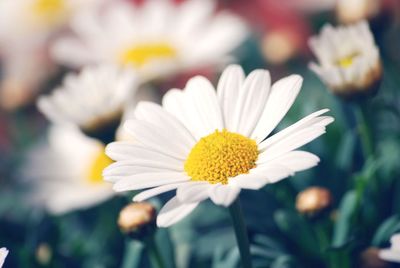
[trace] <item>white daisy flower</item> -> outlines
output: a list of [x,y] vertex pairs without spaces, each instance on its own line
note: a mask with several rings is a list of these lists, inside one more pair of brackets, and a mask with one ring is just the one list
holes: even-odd
[[24,176],[33,180],[34,186],[34,201],[45,206],[52,214],[60,214],[79,209],[84,209],[98,204],[108,199],[114,195],[111,185],[103,181],[102,172],[105,167],[112,163],[112,160],[105,155],[105,146],[101,143],[94,139],[88,138],[74,127],[56,126],[49,129],[48,142],[42,144],[32,150],[29,155],[27,163],[23,168]]
[[171,89],[163,99],[163,106],[146,102],[139,103],[135,113],[136,119],[126,121],[125,129],[134,137],[134,141],[118,142],[107,145],[106,154],[116,162],[104,170],[103,175],[106,180],[114,183],[116,192],[151,188],[135,196],[134,201],[141,201],[162,193],[176,189],[176,195],[161,210],[157,219],[158,226],[170,226],[185,217],[202,201],[209,198],[217,205],[228,206],[234,201],[242,189],[259,189],[269,183],[274,183],[299,171],[315,166],[319,161],[318,157],[310,153],[296,149],[325,133],[325,127],[334,120],[331,116],[322,116],[328,109],[318,111],[277,133],[268,137],[290,108],[300,90],[302,78],[296,74],[280,80],[271,86],[269,72],[265,70],[255,70],[246,78],[240,66],[232,65],[225,70],[220,79],[216,92],[213,86],[206,78],[198,76],[189,80],[184,90]]
[[4,262],[9,252],[5,247],[1,248],[0,249],[0,268],[3,267]]
[[55,44],[52,51],[55,59],[62,63],[71,67],[80,67],[90,63],[98,63],[109,62],[137,68],[140,72],[143,78],[157,78],[163,75],[172,74],[176,72],[220,63],[225,61],[228,53],[238,46],[246,36],[246,28],[241,20],[236,16],[227,12],[221,12],[214,15],[216,0],[189,0],[179,5],[170,0],[148,0],[140,7],[127,2],[118,1],[109,6],[104,12],[96,12],[92,10],[79,16],[73,21],[71,26],[76,35],[62,38]]
[[47,38],[66,24],[71,17],[78,11],[96,6],[105,0],[2,0],[0,3],[0,44],[2,41],[23,43],[27,42],[30,44],[42,41]]
[[395,262],[400,263],[400,233],[399,233],[392,236],[390,242],[391,240],[391,247],[387,249],[380,250],[379,255],[380,258],[386,261]]
[[56,89],[48,96],[40,97],[38,101],[38,107],[50,120],[57,124],[70,124],[78,126],[86,133],[96,135],[93,132],[105,131],[111,128],[111,133],[110,138],[113,139],[115,130],[119,124],[125,106],[134,96],[137,80],[134,72],[130,69],[124,69],[111,65],[95,66],[87,67],[78,74],[71,74],[66,76],[62,86]]
[[0,54],[2,69],[2,78],[0,82],[0,107],[8,109],[13,109],[30,102],[37,93],[47,79],[49,79],[56,69],[49,56],[48,49],[51,39],[65,27],[70,18],[83,9],[87,9],[94,8],[107,0],[0,0]]
[[363,21],[350,26],[342,26],[335,28],[330,25],[325,25],[322,30],[319,36],[315,36],[310,39],[309,43],[319,62],[319,64],[312,62],[310,67],[333,92],[339,95],[350,96],[364,95],[376,90],[379,84],[382,74],[382,70],[379,52],[367,22]]

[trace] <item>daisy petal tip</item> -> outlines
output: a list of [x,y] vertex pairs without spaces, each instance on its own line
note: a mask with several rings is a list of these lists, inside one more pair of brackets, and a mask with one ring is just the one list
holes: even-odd
[[173,223],[171,223],[167,221],[166,221],[162,218],[161,217],[157,217],[156,223],[157,227],[162,228],[166,228],[170,227]]
[[139,195],[135,195],[132,199],[133,202],[141,202],[145,200],[141,198],[140,197]]
[[[121,192],[126,191],[125,187],[123,187],[117,183],[115,183],[112,188],[114,188],[112,189],[116,192]],[[108,178],[108,179],[112,179],[110,178],[112,177]]]

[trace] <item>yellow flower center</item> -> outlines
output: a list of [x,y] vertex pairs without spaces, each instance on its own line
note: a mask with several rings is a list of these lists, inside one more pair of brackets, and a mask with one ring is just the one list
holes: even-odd
[[217,130],[215,132],[201,139],[192,149],[185,162],[184,167],[186,173],[190,176],[193,181],[207,181],[212,184],[220,183],[227,184],[229,178],[242,174],[248,173],[250,169],[254,168],[256,165],[255,163],[258,157],[258,148],[255,141],[239,134],[228,132],[225,128],[222,132]]
[[357,53],[353,53],[355,54],[352,54],[346,57],[344,57],[338,60],[338,62],[337,62],[340,67],[346,68],[350,67],[353,63],[354,59],[359,55]]
[[148,63],[149,61],[159,59],[170,59],[175,58],[177,54],[176,49],[167,43],[159,42],[161,43],[140,44],[129,48],[122,53],[120,60],[124,65],[132,65],[136,67],[141,67]]
[[105,154],[104,147],[102,147],[94,158],[92,163],[91,164],[87,174],[87,181],[92,184],[98,184],[103,182],[103,178],[102,173],[104,169],[108,166],[113,163],[112,159],[111,159]]
[[32,6],[32,10],[36,17],[42,20],[43,22],[48,23],[54,23],[61,19],[66,10],[65,0],[35,0]]

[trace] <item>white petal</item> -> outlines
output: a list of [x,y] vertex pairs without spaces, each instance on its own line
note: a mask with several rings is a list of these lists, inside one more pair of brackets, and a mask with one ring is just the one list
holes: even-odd
[[141,145],[133,142],[125,141],[120,142],[113,142],[107,145],[105,152],[109,157],[115,161],[119,161],[135,159],[139,157],[143,160],[146,159],[146,160],[161,159],[162,161],[171,162],[175,166],[182,166],[182,160],[175,158],[158,151],[152,150]]
[[325,127],[313,126],[314,127],[309,127],[301,130],[285,138],[265,149],[265,151],[260,154],[260,157],[269,154],[271,158],[274,158],[296,149],[310,142],[325,133]]
[[270,85],[271,81],[269,72],[265,70],[256,70],[251,72],[244,82],[240,90],[237,102],[237,107],[234,114],[230,115],[234,117],[235,123],[232,131],[239,133],[245,136],[250,136],[250,135],[256,126],[262,113],[264,110],[266,102],[270,92]]
[[245,75],[242,68],[238,65],[229,65],[222,74],[219,80],[217,90],[218,99],[221,106],[224,122],[225,128],[229,129],[233,129],[234,117],[235,112],[239,96],[239,92],[245,79]]
[[198,203],[180,203],[177,197],[174,197],[168,201],[160,211],[157,217],[157,226],[162,227],[167,227],[171,225],[176,223],[181,220],[189,214],[197,207]]
[[[319,157],[311,153],[303,151],[292,151],[283,155],[272,160],[268,160],[268,158],[262,158],[257,161],[257,168],[263,168],[263,166],[270,164],[279,164],[284,165],[294,171],[300,171],[308,169],[318,164],[319,160]],[[265,155],[268,156],[268,154]]]
[[393,235],[390,240],[392,249],[394,249],[400,251],[400,233]]
[[256,167],[255,169],[251,170],[250,174],[243,174],[236,177],[230,179],[229,183],[238,187],[248,189],[254,189],[254,190],[262,188],[265,184],[278,182],[280,180],[293,175],[294,173],[292,170],[282,165],[276,164],[271,164],[260,169]]
[[184,91],[186,102],[187,108],[190,112],[191,120],[196,121],[201,125],[201,129],[196,129],[196,134],[201,137],[205,136],[213,132],[217,129],[222,129],[223,125],[222,116],[215,90],[212,84],[205,77],[198,76],[189,80]]
[[128,132],[142,144],[147,147],[151,149],[155,150],[173,157],[184,160],[189,152],[191,148],[186,145],[181,143],[176,137],[180,135],[172,131],[166,132],[161,128],[157,127],[157,126],[144,121],[136,120],[131,119],[126,121],[124,125],[125,130]]
[[0,248],[0,267],[3,267],[3,265],[7,256],[9,252],[9,250],[8,250],[4,247],[2,248]]
[[234,201],[240,192],[240,188],[235,186],[229,185],[216,184],[211,187],[210,192],[210,197],[213,202],[218,205],[221,205],[227,207]]
[[76,185],[78,186],[67,187],[56,189],[55,188],[51,194],[47,193],[46,200],[46,206],[50,213],[57,215],[63,214],[75,210],[88,208],[99,204],[112,197],[115,193],[108,185],[104,187],[103,186],[97,187],[84,187],[80,185]]
[[180,38],[184,40],[191,36],[195,30],[197,30],[201,27],[203,27],[210,17],[215,9],[216,2],[211,0],[192,0],[190,1],[184,1],[179,7],[175,21],[176,32],[175,30],[173,34],[176,38]]
[[[113,182],[138,174],[145,173],[175,172],[183,172],[183,168],[182,165],[175,167],[170,163],[161,161],[160,159],[154,160],[150,160],[135,158],[137,159],[129,160],[118,161],[113,163],[103,170],[103,175],[106,181]],[[154,172],[147,172],[152,170]]]
[[266,138],[273,130],[286,114],[296,98],[300,90],[303,80],[301,76],[297,75],[291,75],[280,80],[273,84],[270,95],[268,99],[264,110],[257,125],[254,130],[251,136],[254,139],[258,142],[260,142]]
[[165,172],[163,173],[148,173],[129,176],[122,180],[117,181],[114,185],[113,189],[118,192],[123,191],[137,190],[175,183],[184,182],[190,180],[184,174],[177,172]]
[[164,185],[147,190],[143,191],[140,193],[134,196],[133,201],[137,202],[141,202],[155,196],[169,191],[174,190],[181,185],[186,184],[184,183],[178,183],[174,184],[170,184]]
[[333,117],[322,116],[324,117],[318,117],[321,115],[329,111],[329,109],[324,109],[313,113],[305,117],[297,122],[293,124],[281,131],[280,131],[267,139],[260,144],[260,149],[263,150],[273,144],[287,137],[296,132],[308,127],[319,126],[323,127],[327,125],[333,121]]
[[233,178],[230,178],[229,183],[231,185],[244,189],[248,189],[257,190],[261,188],[268,183],[268,179],[267,179],[265,174],[261,174],[252,172],[253,173],[247,174],[243,174]]
[[398,251],[390,249],[379,250],[379,257],[384,260],[392,262],[396,262],[400,263],[400,250]]
[[184,184],[178,187],[176,195],[178,199],[182,202],[187,203],[200,202],[208,198],[209,196],[208,192],[211,187],[212,187],[210,183],[206,182],[189,182],[191,183]]
[[159,105],[151,102],[140,102],[137,107],[135,111],[135,118],[146,121],[155,125],[163,128],[164,132],[169,132],[173,128],[177,139],[181,142],[186,144],[190,148],[194,146],[195,142],[195,139],[179,120],[165,110]]

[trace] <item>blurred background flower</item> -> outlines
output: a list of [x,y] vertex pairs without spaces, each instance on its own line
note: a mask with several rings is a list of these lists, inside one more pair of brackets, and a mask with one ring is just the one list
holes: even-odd
[[70,19],[77,13],[87,9],[92,9],[106,1],[104,0],[90,0],[86,1],[76,0],[67,1],[63,0],[6,0],[0,2],[0,59],[3,67],[2,70],[3,76],[0,86],[0,103],[2,108],[12,109],[29,102],[39,89],[45,86],[46,81],[56,74],[57,69],[49,55],[49,47],[51,40],[65,29]]

